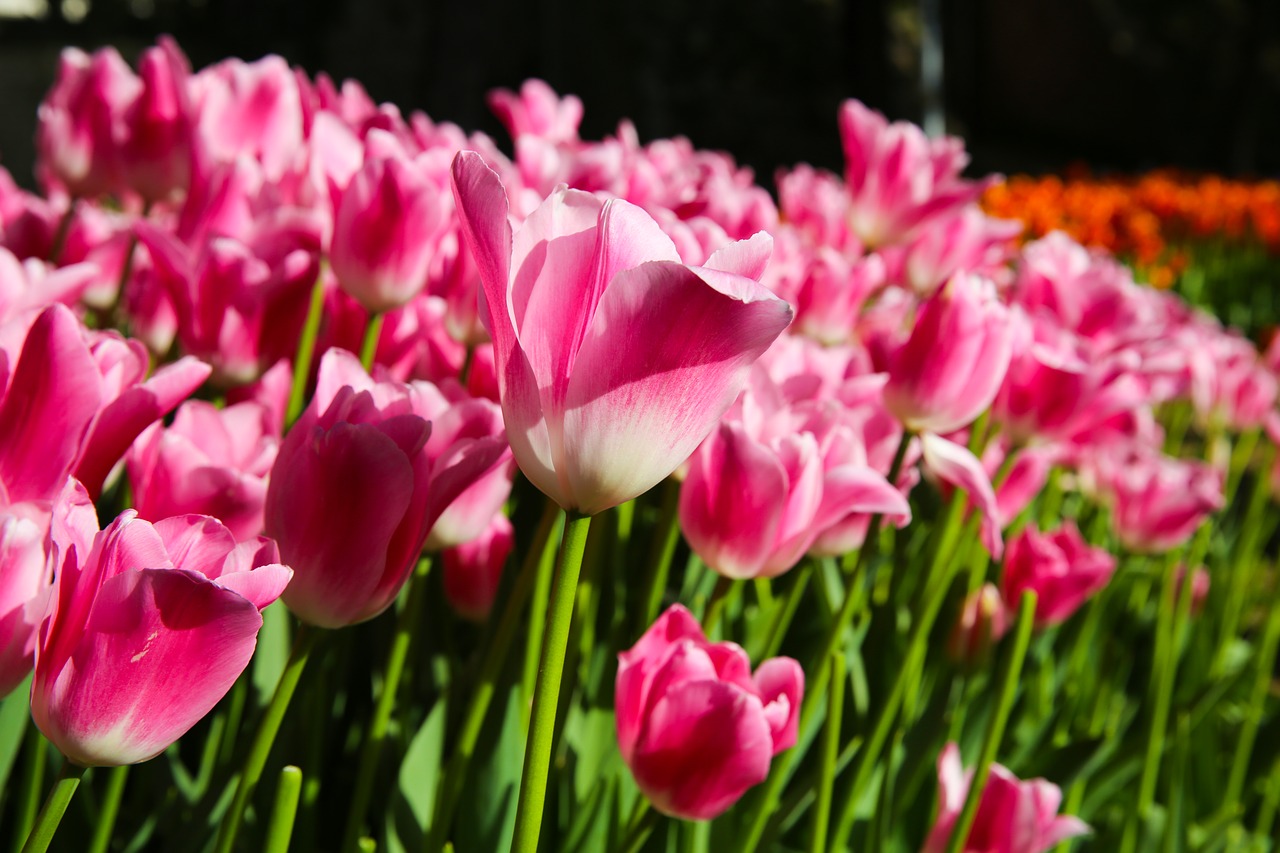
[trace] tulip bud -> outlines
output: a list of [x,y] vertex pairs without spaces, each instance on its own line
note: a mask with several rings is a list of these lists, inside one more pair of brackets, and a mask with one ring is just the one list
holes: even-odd
[[795,744],[805,677],[798,663],[790,658],[772,658],[759,666],[753,676],[744,650],[732,643],[709,643],[693,616],[677,603],[661,616],[630,651],[620,653],[615,698],[619,749],[640,788],[658,810],[670,816],[693,820],[711,820],[729,808],[750,788],[767,778],[772,757]]
[[1107,584],[1115,570],[1115,559],[1103,549],[1088,546],[1073,523],[1068,522],[1055,532],[1043,534],[1033,528],[1023,530],[1009,542],[1001,582],[1001,593],[1007,608],[1016,609],[1024,590],[1033,590],[1038,594],[1035,622],[1041,628],[1060,623],[1068,618],[1091,596]]
[[504,514],[497,514],[479,537],[442,552],[444,569],[443,584],[445,594],[451,606],[463,617],[478,622],[483,622],[488,618],[498,591],[504,565],[514,545],[514,528]]
[[949,657],[958,664],[968,667],[977,667],[986,661],[992,648],[1002,637],[1008,628],[1008,613],[1000,597],[999,592],[993,584],[987,583],[967,597],[964,602],[960,614],[947,639],[946,650]]

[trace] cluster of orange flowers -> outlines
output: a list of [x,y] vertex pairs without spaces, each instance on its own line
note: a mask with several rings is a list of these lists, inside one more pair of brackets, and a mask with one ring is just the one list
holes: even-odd
[[1274,180],[1252,181],[1232,180],[1212,175],[1194,175],[1161,169],[1136,177],[1096,177],[1077,169],[1065,178],[1016,176],[991,188],[983,197],[983,207],[993,216],[1023,220],[1029,240],[1055,230],[1063,230],[1085,245],[1104,247],[1134,263],[1152,285],[1170,287],[1188,263],[1187,244],[1215,238],[1233,241],[1259,241],[1271,252],[1280,253],[1280,182]]

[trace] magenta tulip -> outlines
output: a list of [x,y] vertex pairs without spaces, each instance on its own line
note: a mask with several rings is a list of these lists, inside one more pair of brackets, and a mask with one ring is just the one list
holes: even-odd
[[486,325],[493,337],[504,420],[515,459],[531,482],[565,508],[592,515],[644,493],[680,465],[715,426],[743,386],[747,369],[791,320],[791,308],[757,283],[769,255],[770,238],[763,234],[719,250],[703,268],[682,265],[673,243],[647,214],[628,203],[564,189],[554,192],[527,220],[513,242],[506,197],[500,179],[474,152],[461,152],[453,163],[454,187],[466,237],[482,275]]
[[162,201],[184,194],[190,181],[194,116],[187,92],[190,69],[186,58],[171,38],[161,38],[159,45],[145,50],[139,61],[140,91],[123,115],[123,137],[118,145],[123,181],[148,201]]
[[428,275],[440,234],[447,225],[452,205],[444,169],[433,175],[428,154],[416,160],[410,157],[391,135],[374,129],[366,140],[365,162],[342,194],[336,212],[330,260],[340,286],[369,312],[382,313],[403,305],[426,287]]
[[285,603],[305,622],[323,627],[340,627],[371,619],[390,605],[408,577],[434,523],[448,505],[499,462],[505,447],[498,441],[474,441],[450,453],[444,461],[433,459],[426,448],[433,425],[418,413],[415,387],[393,382],[373,382],[350,353],[331,349],[322,359],[314,399],[282,443],[270,479],[264,512],[266,533],[278,541],[285,560],[295,569],[296,577],[284,596]]
[[274,546],[264,540],[238,545],[229,531],[214,519],[201,516],[174,517],[151,525],[128,510],[86,545],[83,530],[54,535],[64,556],[54,594],[40,632],[31,697],[32,716],[42,733],[73,763],[86,766],[134,764],[157,756],[206,715],[231,687],[251,659],[262,622],[260,611],[278,597],[291,577],[290,569],[278,563]]
[[445,595],[453,609],[463,617],[473,621],[482,622],[487,619],[496,598],[504,566],[514,546],[515,531],[507,517],[499,513],[494,515],[488,527],[477,537],[442,552],[443,570],[442,584]]
[[153,424],[138,439],[125,459],[137,509],[143,519],[156,520],[174,515],[194,513],[216,517],[241,541],[260,535],[263,527],[263,511],[268,477],[280,440],[273,432],[269,411],[261,404],[249,401],[221,408],[200,400],[190,400],[180,406],[170,427]]
[[944,434],[963,428],[991,405],[1001,385],[1011,357],[1013,329],[1008,309],[997,300],[992,283],[966,274],[957,274],[936,294],[921,306],[909,339],[889,357],[889,381],[885,391],[885,404],[909,429]]
[[709,643],[694,617],[678,603],[666,611],[629,651],[620,653],[615,698],[617,732],[620,751],[641,790],[661,813],[685,819],[707,821],[723,813],[750,788],[766,779],[773,756],[795,744],[805,677],[798,663],[787,657],[764,661],[752,675],[746,653],[734,643]]
[[1142,553],[1163,553],[1186,542],[1205,519],[1225,505],[1223,472],[1206,464],[1164,456],[1145,447],[1134,446],[1127,448],[1112,448],[1090,460],[1087,473],[1112,507],[1112,522],[1122,544],[1131,551]]
[[[1058,815],[1062,795],[1058,786],[1043,779],[1020,780],[1000,764],[992,763],[985,787],[981,793],[977,813],[968,835],[960,848],[961,853],[1043,853],[1064,840],[1089,833],[1089,827],[1076,817]],[[963,771],[959,749],[955,743],[948,743],[938,758],[939,794],[939,812],[921,853],[942,853],[963,807],[974,771]]]
[[1011,539],[1005,557],[1000,589],[1005,603],[1012,610],[1016,609],[1024,592],[1029,590],[1038,593],[1035,622],[1040,628],[1059,624],[1071,616],[1084,602],[1108,583],[1117,566],[1114,557],[1103,549],[1090,547],[1083,539],[1073,523],[1068,522],[1053,533],[1041,533],[1030,526]]

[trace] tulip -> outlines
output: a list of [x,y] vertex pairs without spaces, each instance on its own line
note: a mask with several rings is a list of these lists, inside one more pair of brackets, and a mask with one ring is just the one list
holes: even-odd
[[[961,853],[1043,853],[1064,840],[1089,833],[1090,828],[1077,817],[1057,815],[1062,795],[1058,786],[1043,779],[1021,781],[1002,765],[993,763],[968,835],[960,849]],[[959,750],[955,743],[948,743],[938,758],[939,794],[939,812],[921,853],[942,853],[963,807],[974,772],[963,770]]]
[[1007,607],[1015,610],[1025,590],[1037,592],[1036,626],[1042,628],[1061,623],[1071,616],[1088,598],[1106,586],[1115,570],[1116,560],[1105,549],[1089,547],[1073,523],[1068,522],[1055,532],[1043,534],[1033,528],[1027,528],[1010,540],[1005,558],[1001,586],[1001,594]]
[[1205,464],[1161,455],[1143,447],[1114,448],[1090,460],[1088,472],[1112,509],[1112,522],[1122,544],[1132,552],[1152,554],[1164,553],[1186,542],[1204,519],[1224,505],[1223,472]]
[[566,509],[590,516],[644,493],[681,464],[713,428],[744,385],[747,369],[791,321],[791,308],[757,283],[770,251],[767,234],[718,250],[703,268],[681,265],[674,245],[649,216],[631,204],[565,189],[556,190],[526,221],[513,243],[505,194],[498,176],[473,152],[461,152],[453,163],[454,189],[466,237],[482,276],[486,326],[493,337],[504,420],[515,459],[532,483]]
[[262,532],[267,479],[280,441],[271,429],[271,418],[265,405],[249,401],[221,408],[200,400],[191,400],[179,406],[172,425],[167,429],[156,423],[143,432],[126,457],[136,508],[143,519],[156,520],[174,515],[194,513],[215,516],[241,541],[255,537]]
[[443,589],[449,604],[463,617],[473,621],[482,622],[487,619],[496,598],[504,565],[514,545],[515,530],[508,518],[500,513],[494,515],[489,525],[478,537],[443,551]]
[[31,671],[38,624],[43,615],[51,578],[45,543],[48,537],[49,513],[36,504],[25,503],[0,508],[0,698],[12,692]]
[[451,203],[443,174],[437,184],[426,161],[411,159],[391,135],[374,129],[367,138],[364,164],[342,194],[337,207],[330,260],[341,287],[371,313],[382,313],[403,305],[425,288],[438,237],[448,221]]
[[988,583],[966,596],[956,622],[947,637],[945,649],[949,658],[962,666],[976,667],[986,662],[994,646],[1008,630],[1009,614],[995,586]]
[[724,812],[750,788],[767,778],[772,757],[795,744],[805,677],[798,663],[789,658],[773,658],[761,664],[753,675],[745,652],[734,643],[708,643],[697,621],[678,603],[667,610],[629,651],[620,653],[615,695],[616,725],[620,751],[641,790],[663,814],[690,820],[710,820]]
[[435,521],[449,504],[499,462],[504,449],[498,441],[475,441],[453,452],[439,465],[426,450],[433,425],[416,412],[414,387],[392,382],[373,382],[350,353],[332,349],[322,358],[314,399],[282,443],[271,473],[264,511],[266,534],[277,540],[285,560],[295,569],[296,578],[284,595],[286,605],[305,622],[323,627],[341,627],[373,618],[391,604],[408,577]]
[[976,205],[962,207],[958,212],[932,220],[909,244],[894,252],[891,277],[922,297],[927,297],[959,270],[991,277],[1002,273],[1013,250],[1012,241],[1022,232],[1021,222],[991,218],[984,215]]
[[945,434],[962,428],[990,406],[1000,388],[1011,357],[1013,328],[1007,308],[997,300],[991,282],[958,273],[934,296],[921,306],[909,339],[890,356],[885,404],[909,429]]
[[842,104],[838,118],[845,158],[845,178],[849,195],[849,226],[866,245],[877,247],[904,242],[919,233],[939,215],[954,211],[973,201],[999,176],[991,176],[983,182],[969,182],[959,177],[968,159],[961,140],[951,137],[930,140],[919,127],[903,122],[889,123],[884,116],[853,99]]
[[75,48],[62,51],[57,82],[39,107],[37,146],[41,161],[39,171],[63,185],[71,195],[88,197],[117,191],[121,188],[119,159],[116,142],[126,108],[136,97],[142,84],[114,48],[104,48],[90,56]]
[[491,110],[495,113],[514,139],[527,135],[533,135],[555,143],[573,143],[578,141],[578,129],[583,113],[582,101],[572,94],[561,98],[544,80],[530,79],[522,83],[519,94],[505,89],[497,89],[490,92],[486,99]]
[[139,74],[142,84],[140,92],[125,112],[123,118],[124,133],[119,145],[119,154],[124,182],[149,202],[165,200],[185,192],[190,180],[194,115],[189,104],[187,89],[190,69],[186,58],[172,39],[162,38],[159,45],[145,50],[139,61]]
[[239,546],[230,532],[213,518],[185,515],[150,524],[128,510],[94,538],[90,549],[63,541],[65,558],[39,639],[31,697],[32,717],[43,734],[73,763],[86,766],[135,764],[155,757],[184,734],[219,702],[249,663],[262,622],[260,611],[278,597],[293,573],[278,562],[274,547],[264,540]]

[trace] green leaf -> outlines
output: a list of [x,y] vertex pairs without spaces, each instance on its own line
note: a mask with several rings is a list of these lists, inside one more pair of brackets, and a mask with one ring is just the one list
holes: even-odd
[[7,781],[20,749],[30,718],[29,703],[30,675],[0,703],[0,791],[6,790]]
[[411,741],[400,767],[398,782],[399,791],[408,805],[419,829],[425,833],[432,811],[442,766],[446,715],[444,702],[438,700]]
[[281,601],[276,601],[262,611],[263,625],[259,632],[256,650],[253,657],[252,682],[255,689],[257,707],[264,707],[270,700],[274,693],[290,653],[290,629],[287,609]]

